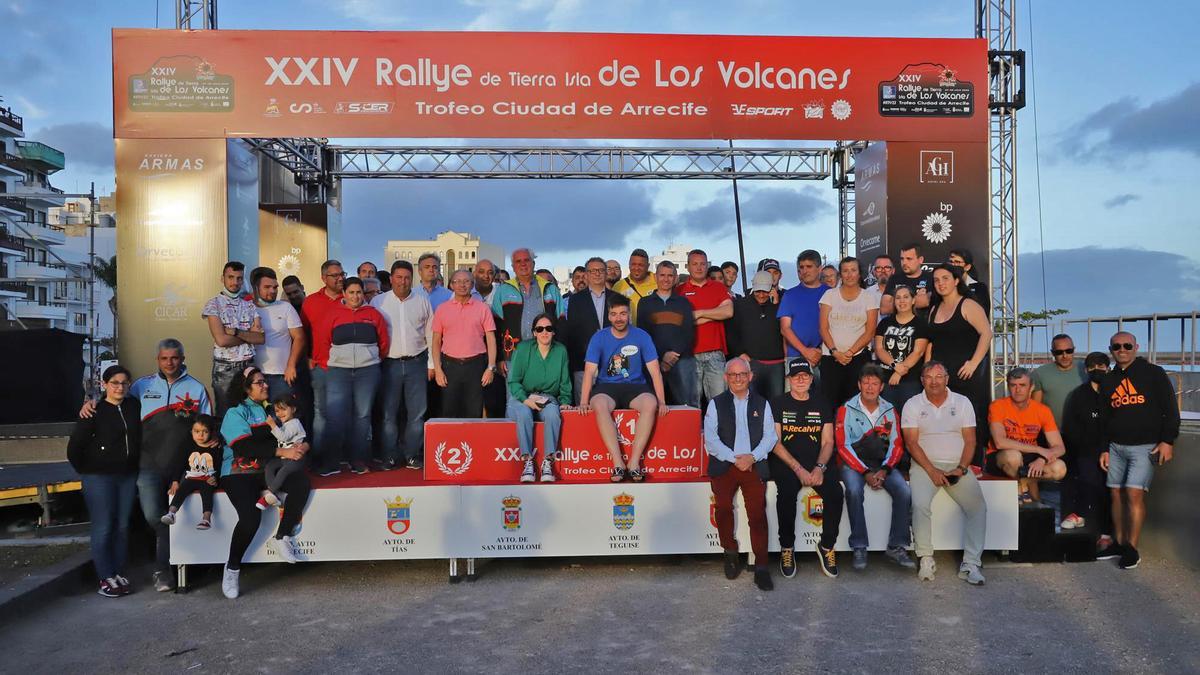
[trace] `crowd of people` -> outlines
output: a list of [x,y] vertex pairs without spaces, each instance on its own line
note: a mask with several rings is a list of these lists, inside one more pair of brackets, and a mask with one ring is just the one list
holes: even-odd
[[[1063,481],[1063,528],[1095,527],[1101,558],[1118,558],[1125,570],[1138,566],[1137,548],[1153,466],[1170,460],[1180,424],[1174,393],[1164,370],[1137,356],[1137,340],[1125,331],[1112,336],[1109,355],[1095,351],[1080,363],[1066,334],[1052,339],[1053,361],[1032,371],[1017,367],[1006,375],[1008,396],[990,402],[990,300],[967,251],[953,251],[948,262],[926,269],[920,245],[902,246],[898,259],[878,255],[869,271],[853,256],[827,266],[818,251],[805,250],[796,257],[797,284],[785,289],[779,260],[762,259],[743,295],[737,291],[738,264],[711,265],[704,250],[690,251],[684,271],[635,248],[626,265],[594,256],[573,270],[566,295],[527,247],[512,252],[510,275],[488,259],[443,278],[438,255],[395,261],[386,272],[365,261],[350,276],[336,259],[320,265],[321,287],[309,294],[295,275],[278,280],[275,270],[230,261],[221,272],[221,289],[201,311],[212,335],[212,397],[184,367],[184,345],[170,337],[158,343],[157,372],[135,380],[118,365],[103,373],[104,395],[85,404],[68,448],[92,516],[92,547],[102,595],[116,597],[131,592],[124,570],[128,519],[136,500],[157,534],[155,589],[171,590],[168,532],[185,497],[195,491],[202,501],[201,530],[215,517],[237,517],[221,587],[227,597],[238,597],[240,564],[268,508],[283,510],[269,545],[282,560],[297,561],[293,542],[311,491],[309,471],[323,476],[422,467],[424,421],[431,417],[512,419],[517,425],[522,482],[554,482],[563,414],[592,414],[612,462],[611,482],[652,480],[642,460],[656,421],[674,406],[699,407],[726,576],[734,579],[743,567],[734,536],[734,498],[741,490],[750,529],[757,587],[773,589],[767,554],[766,481],[777,483],[781,574],[796,574],[795,523],[798,494],[811,487],[824,502],[822,533],[816,549],[822,573],[837,577],[836,545],[843,507],[848,515],[853,568],[866,569],[870,544],[864,514],[865,492],[884,490],[893,504],[885,558],[929,581],[935,575],[930,504],[941,489],[964,511],[964,554],[958,577],[980,585],[987,508],[976,476],[981,471],[1018,480],[1022,503],[1037,501],[1039,481]],[[620,408],[639,412],[628,457],[621,450],[612,414]],[[236,514],[213,514],[213,490],[224,489]],[[543,460],[536,466],[534,428],[544,421]]]

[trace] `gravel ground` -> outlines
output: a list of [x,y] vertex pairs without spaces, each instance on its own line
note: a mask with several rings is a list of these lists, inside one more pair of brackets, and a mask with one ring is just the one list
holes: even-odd
[[30,575],[88,548],[87,543],[70,543],[68,544],[44,544],[0,545],[0,588],[6,588],[26,578]]
[[873,553],[867,572],[853,572],[845,555],[840,579],[823,578],[812,555],[804,556],[796,579],[776,578],[775,592],[757,592],[748,573],[727,582],[716,557],[496,561],[481,566],[479,582],[448,585],[445,562],[327,563],[294,566],[246,565],[240,600],[228,601],[219,594],[219,568],[207,568],[189,595],[160,594],[146,588],[148,573],[141,569],[133,580],[144,585],[131,597],[108,600],[88,590],[53,601],[25,619],[0,629],[0,670],[8,672],[344,672],[413,669],[419,672],[559,672],[580,666],[635,672],[777,672],[786,671],[887,672],[1200,672],[1200,593],[1196,570],[1166,560],[1145,559],[1137,570],[1123,572],[1110,563],[1019,565],[988,562],[986,586],[970,587],[956,578],[954,557],[940,553],[938,579],[924,584]]

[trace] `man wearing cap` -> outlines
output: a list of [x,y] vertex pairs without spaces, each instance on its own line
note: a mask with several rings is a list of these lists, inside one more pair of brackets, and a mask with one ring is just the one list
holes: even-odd
[[769,294],[772,303],[778,305],[781,301],[787,289],[780,288],[779,284],[782,274],[781,268],[778,260],[771,258],[765,258],[760,260],[757,267],[757,271],[766,271],[772,276],[771,289]]
[[810,518],[819,515],[821,522],[821,536],[816,548],[822,572],[833,579],[838,574],[835,549],[843,508],[843,490],[835,471],[829,467],[835,451],[834,418],[832,408],[819,394],[812,391],[813,375],[811,364],[807,360],[798,358],[790,361],[788,369],[790,391],[772,400],[777,441],[769,461],[771,475],[777,486],[778,533],[781,549],[780,566],[783,577],[794,577],[796,569],[794,551],[798,496],[805,487],[811,487],[820,501],[810,497],[806,499],[804,508]]
[[770,301],[770,293],[773,283],[772,275],[767,270],[755,273],[749,296],[734,298],[734,315],[726,324],[727,340],[729,352],[732,356],[739,356],[749,362],[754,375],[753,387],[757,393],[771,400],[784,392],[784,353],[776,305]]

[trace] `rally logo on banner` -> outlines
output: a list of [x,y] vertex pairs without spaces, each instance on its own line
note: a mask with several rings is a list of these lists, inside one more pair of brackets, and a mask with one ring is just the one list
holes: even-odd
[[398,496],[390,501],[385,499],[387,518],[387,524],[388,530],[394,534],[399,535],[405,534],[410,528],[411,524],[410,506],[411,508],[412,499],[406,500],[402,497]]
[[810,524],[816,526],[822,526],[824,506],[822,498],[814,491],[811,488],[806,490],[802,503],[804,507],[802,511],[804,520]]
[[625,493],[621,493],[613,498],[613,523],[617,530],[629,530],[635,525],[635,514],[634,497]]
[[520,529],[521,525],[521,498],[511,495],[502,499],[502,524],[504,529],[510,531],[515,531]]

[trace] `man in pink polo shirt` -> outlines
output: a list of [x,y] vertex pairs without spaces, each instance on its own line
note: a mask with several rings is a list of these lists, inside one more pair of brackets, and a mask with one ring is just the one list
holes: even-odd
[[693,309],[695,328],[694,359],[696,367],[697,389],[705,400],[710,400],[725,391],[724,377],[726,345],[724,322],[733,316],[733,302],[723,282],[709,280],[708,275],[708,258],[704,251],[696,249],[688,253],[688,267],[689,279],[677,288],[677,294],[688,300]]
[[441,417],[478,418],[483,415],[483,389],[493,381],[496,369],[496,355],[495,324],[491,308],[472,296],[472,274],[465,270],[458,270],[451,276],[450,285],[454,297],[440,305],[434,313],[432,323],[432,357],[437,385],[443,389]]

